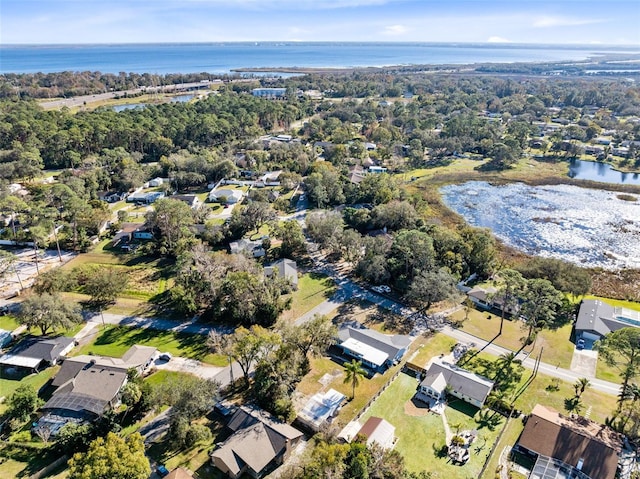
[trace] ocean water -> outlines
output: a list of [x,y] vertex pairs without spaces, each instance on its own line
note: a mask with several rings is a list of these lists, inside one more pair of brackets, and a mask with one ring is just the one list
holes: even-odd
[[254,67],[351,67],[423,64],[452,64],[530,62],[572,60],[581,60],[600,53],[619,52],[633,53],[629,50],[596,49],[592,47],[547,46],[480,44],[388,43],[286,43],[265,42],[259,43],[134,44],[92,45],[0,45],[0,73],[22,73],[72,71],[99,71],[107,73],[131,72],[144,73],[191,73],[196,72],[227,73],[234,69]]
[[535,187],[519,183],[497,186],[482,181],[473,181],[458,185],[451,185],[441,188],[442,198],[447,206],[465,218],[467,222],[475,226],[490,228],[495,236],[507,244],[530,254],[561,259],[586,267],[600,267],[613,270],[627,267],[640,268],[640,197],[635,201],[625,201],[617,197],[619,193],[570,185],[539,186]]

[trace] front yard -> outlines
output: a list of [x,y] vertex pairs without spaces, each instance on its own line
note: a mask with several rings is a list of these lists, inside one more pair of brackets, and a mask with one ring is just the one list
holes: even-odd
[[156,347],[160,352],[168,352],[173,355],[198,360],[208,364],[223,367],[227,365],[227,357],[210,353],[206,345],[206,337],[202,335],[182,333],[108,325],[105,329],[100,332],[90,343],[74,350],[74,355],[91,354],[115,357],[120,357],[134,344]]
[[298,284],[298,289],[291,294],[292,301],[291,308],[285,311],[281,314],[281,318],[286,321],[293,321],[325,301],[332,296],[336,289],[332,279],[326,276],[314,273],[306,273],[299,277]]

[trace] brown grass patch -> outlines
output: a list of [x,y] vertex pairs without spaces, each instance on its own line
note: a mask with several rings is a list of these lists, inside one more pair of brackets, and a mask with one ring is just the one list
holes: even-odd
[[429,407],[425,404],[412,398],[411,400],[405,402],[404,407],[404,411],[406,415],[414,417],[420,417],[428,415],[430,411]]

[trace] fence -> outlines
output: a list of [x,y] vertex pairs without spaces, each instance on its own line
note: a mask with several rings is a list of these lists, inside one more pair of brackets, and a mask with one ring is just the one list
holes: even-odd
[[373,403],[391,384],[404,369],[405,362],[401,362],[398,369],[388,380],[365,405],[358,413],[355,417],[353,421],[358,421],[362,415],[366,413]]
[[69,460],[68,456],[62,456],[44,468],[29,476],[29,479],[39,479],[47,475],[61,465]]

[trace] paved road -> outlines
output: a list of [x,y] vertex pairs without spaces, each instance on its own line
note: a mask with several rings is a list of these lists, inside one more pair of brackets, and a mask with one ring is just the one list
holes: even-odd
[[123,97],[125,93],[128,95],[136,95],[140,93],[167,92],[182,91],[191,88],[204,88],[202,83],[198,82],[185,83],[174,85],[170,85],[155,87],[144,87],[123,91],[116,91],[103,93],[92,95],[79,96],[56,100],[39,102],[44,109],[52,109],[64,107],[70,108],[101,101],[112,99],[118,97]]

